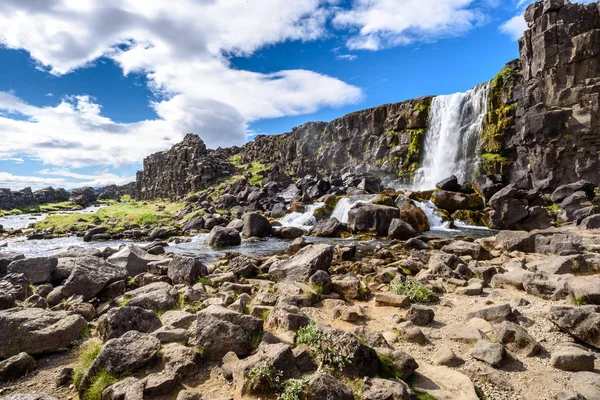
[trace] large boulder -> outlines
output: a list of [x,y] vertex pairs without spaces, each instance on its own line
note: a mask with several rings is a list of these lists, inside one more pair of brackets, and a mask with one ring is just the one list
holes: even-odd
[[126,373],[130,374],[135,372],[140,369],[149,367],[151,362],[155,359],[161,348],[161,342],[155,337],[148,334],[135,331],[131,331],[118,338],[112,339],[105,343],[103,347],[84,376],[79,387],[79,394],[81,398],[85,398],[85,394],[88,388],[93,384],[96,377],[99,372],[105,372],[113,376],[120,376]]
[[551,200],[556,203],[560,203],[577,192],[584,192],[585,195],[589,196],[593,196],[595,187],[592,183],[582,180],[557,187],[555,191],[551,194]]
[[214,226],[205,240],[205,244],[209,246],[216,247],[240,246],[241,240],[240,233],[234,228],[223,227],[219,226]]
[[116,253],[110,256],[107,260],[110,263],[121,268],[125,268],[131,277],[147,272],[148,263],[155,261],[161,260],[161,257],[155,256],[150,254],[140,247],[132,244],[128,244],[123,247]]
[[319,221],[312,229],[312,235],[319,237],[333,237],[338,238],[342,237],[349,232],[347,225],[339,221],[336,217],[331,218]]
[[476,178],[472,181],[472,188],[482,197],[487,200],[488,200],[503,187],[501,176],[487,175],[483,175]]
[[493,257],[491,253],[487,250],[479,243],[468,242],[459,240],[453,240],[448,244],[444,246],[441,250],[445,252],[454,254],[461,257],[464,256],[469,256],[476,260],[491,260]]
[[30,283],[34,284],[38,284],[50,282],[52,279],[52,275],[58,263],[58,259],[54,257],[39,257],[37,258],[21,259],[11,262],[7,267],[7,274],[16,273],[24,274]]
[[8,265],[14,261],[24,259],[25,257],[23,254],[15,252],[5,251],[1,251],[0,254],[0,277],[2,277],[7,274],[7,269]]
[[589,230],[600,229],[600,214],[595,214],[585,218],[580,222],[579,228],[585,230]]
[[162,324],[158,316],[152,311],[146,310],[139,307],[129,306],[110,309],[98,322],[98,333],[102,340],[105,341],[123,336],[126,333],[130,331],[136,331],[144,333],[150,333],[162,327]]
[[286,260],[280,261],[273,263],[269,269],[269,275],[271,279],[277,282],[285,281],[292,282],[305,282],[318,270],[328,271],[333,259],[333,247],[326,244],[319,244],[317,245],[310,245],[303,248],[294,255]]
[[0,358],[8,358],[20,352],[25,352],[31,355],[41,354],[54,352],[67,347],[79,338],[87,324],[84,318],[76,314],[51,311],[38,308],[24,308],[18,307],[0,311],[0,338]]
[[484,208],[483,199],[478,195],[472,194],[468,194],[446,191],[437,189],[439,190],[434,191],[431,197],[431,201],[439,208],[452,212],[460,210],[480,210]]
[[553,307],[548,315],[549,320],[556,325],[561,330],[589,345],[594,347],[600,350],[600,309],[596,306],[586,306],[574,308],[561,306],[559,307]]
[[310,399],[353,400],[354,398],[352,390],[341,381],[334,377],[326,373],[318,373],[311,378],[307,383],[306,388],[307,398]]
[[124,268],[112,265],[101,258],[89,256],[74,259],[75,268],[73,268],[69,277],[62,287],[61,292],[64,297],[69,297],[75,295],[81,295],[86,300],[92,299],[105,287],[109,284],[117,281],[127,279],[128,271]]
[[355,232],[373,232],[380,236],[387,236],[390,225],[393,219],[400,217],[400,212],[398,208],[372,204],[358,203],[348,212],[348,224],[351,230]]
[[32,371],[38,366],[34,358],[24,352],[22,352],[6,360],[0,362],[0,382],[6,381],[19,378]]
[[395,239],[403,240],[407,240],[414,237],[418,234],[416,230],[408,223],[403,221],[400,219],[393,219],[390,224],[388,231],[388,237]]
[[193,285],[203,276],[207,275],[207,267],[199,260],[195,258],[179,255],[175,255],[169,264],[167,273],[173,284],[182,284]]
[[242,235],[245,237],[264,237],[272,234],[273,230],[271,225],[267,218],[257,213],[248,213],[243,216],[244,226],[242,230]]
[[400,220],[401,220],[409,224],[415,231],[420,232],[424,232],[429,230],[430,226],[428,218],[425,212],[419,207],[415,205],[411,203],[402,204],[400,207]]

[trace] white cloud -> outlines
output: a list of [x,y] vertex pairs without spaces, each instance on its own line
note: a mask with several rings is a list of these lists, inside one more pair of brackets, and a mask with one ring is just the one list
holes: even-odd
[[523,34],[523,33],[527,28],[527,24],[523,15],[520,14],[515,16],[509,20],[503,23],[499,28],[501,32],[510,36],[514,40],[518,40]]
[[[400,2],[396,0],[354,0],[351,9],[341,12],[334,17],[334,24],[340,28],[355,28],[359,30],[348,40],[347,45],[350,49],[374,50],[408,44],[418,41],[431,41],[441,38],[464,34],[485,21],[485,13],[473,6],[474,0],[404,0]],[[492,6],[493,2],[484,2],[486,7]]]
[[21,175],[17,175],[7,172],[0,172],[0,187],[15,190],[19,190],[25,187],[30,187],[35,190],[50,186],[57,188],[71,189],[90,186],[97,187],[113,184],[121,185],[135,180],[135,177],[119,176],[108,173],[102,173],[98,175],[72,174],[74,175],[87,176],[83,181],[76,177],[72,177],[77,180],[64,179],[69,176],[69,171],[61,171],[64,173],[58,174],[47,174],[50,175],[62,175],[62,177],[44,177]]
[[102,115],[100,104],[86,95],[67,96],[52,108],[31,106],[12,93],[0,92],[0,157],[10,157],[16,154],[34,158],[51,165],[77,167],[96,165],[122,165],[139,162],[150,153],[162,150],[177,142],[188,132],[198,133],[210,147],[245,143],[247,123],[260,119],[311,113],[323,107],[340,106],[358,101],[362,95],[361,90],[335,78],[306,70],[289,70],[266,74],[235,69],[230,65],[229,56],[248,56],[260,48],[287,40],[314,40],[325,35],[326,20],[331,16],[330,0],[296,0],[292,2],[277,0],[244,1],[186,0],[167,2],[160,0],[51,0],[37,1],[4,0],[0,4],[0,44],[8,48],[27,50],[40,68],[58,76],[89,66],[102,57],[112,58],[123,70],[124,74],[141,73],[149,79],[149,88],[161,98],[151,105],[160,118],[132,123],[118,123]]
[[357,59],[358,57],[357,55],[349,54],[342,54],[337,56],[336,55],[336,59],[342,60],[353,61]]

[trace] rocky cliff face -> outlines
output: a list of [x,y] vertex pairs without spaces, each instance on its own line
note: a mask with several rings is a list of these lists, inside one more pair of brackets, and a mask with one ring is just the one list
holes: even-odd
[[49,187],[33,192],[31,188],[27,188],[17,191],[12,191],[9,189],[0,189],[0,210],[9,210],[34,206],[40,204],[54,203],[66,201],[69,199],[69,194],[63,189],[56,189]]
[[493,80],[488,104],[489,111],[482,141],[485,152],[484,159],[489,167],[505,173],[510,181],[522,187],[546,190],[581,179],[600,185],[600,4],[596,3],[585,5],[559,0],[537,2],[529,6],[525,14],[528,27],[520,41],[520,58],[510,64]]
[[143,200],[163,198],[173,200],[178,199],[188,194],[199,190],[221,178],[229,176],[235,172],[235,168],[229,160],[230,156],[236,153],[239,149],[234,148],[226,149],[208,150],[198,135],[188,134],[181,143],[174,146],[170,150],[153,154],[144,160],[144,169],[136,174],[136,197]]
[[243,147],[241,153],[243,162],[261,161],[266,164],[278,164],[286,172],[292,175],[302,176],[308,173],[318,173],[325,174],[350,172],[355,173],[369,172],[386,174],[398,178],[409,180],[410,174],[418,168],[420,148],[427,125],[427,119],[432,97],[424,97],[399,103],[383,105],[378,107],[352,113],[328,123],[320,122],[311,122],[296,128],[292,132],[274,136],[260,136]]

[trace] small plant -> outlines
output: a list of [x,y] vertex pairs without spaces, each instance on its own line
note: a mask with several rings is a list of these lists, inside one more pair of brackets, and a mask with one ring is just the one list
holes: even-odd
[[130,287],[134,286],[135,284],[135,280],[134,278],[130,278],[127,282],[127,286]]
[[295,333],[295,344],[306,344],[309,348],[310,353],[319,363],[319,369],[328,368],[335,370],[341,370],[352,361],[352,354],[350,354],[337,343],[327,334],[320,331],[314,323],[308,325],[299,329]]
[[398,280],[392,281],[390,284],[390,289],[394,294],[407,296],[411,302],[425,303],[429,303],[434,302],[437,298],[435,294],[430,290],[423,285],[416,281],[408,279],[404,281]]
[[349,386],[351,386],[354,400],[363,400],[364,398],[364,389],[363,380],[359,379],[354,380],[356,381],[350,382]]
[[197,283],[199,283],[205,286],[213,287],[215,286],[214,282],[213,282],[209,279],[205,277],[200,277]]
[[305,386],[308,381],[308,377],[305,377],[301,379],[290,379],[284,382],[283,386],[283,390],[277,395],[277,400],[301,400],[303,397],[305,389]]
[[102,393],[105,388],[117,382],[118,378],[112,375],[105,371],[102,371],[95,375],[89,388],[85,392],[82,400],[102,400]]
[[178,308],[180,309],[184,309],[186,306],[185,294],[183,293],[179,293],[178,296]]
[[264,335],[264,331],[259,331],[261,332],[253,333],[252,336],[252,347],[254,348],[258,348],[258,347],[261,343]]
[[257,367],[251,370],[246,378],[246,380],[250,387],[254,391],[259,390],[266,385],[272,389],[278,389],[280,386],[280,381],[282,373],[271,368],[270,366],[265,365],[263,366]]
[[97,356],[100,352],[102,348],[102,343],[99,339],[95,339],[87,342],[82,345],[78,352],[77,357],[77,365],[73,368],[72,379],[75,386],[78,387],[80,384],[87,371],[94,361]]
[[393,361],[390,357],[383,354],[377,354],[382,369],[381,373],[382,377],[387,378],[393,378],[402,379],[403,377],[401,372],[397,370],[394,365]]
[[571,299],[571,303],[576,306],[583,306],[588,304],[588,302],[586,299],[579,297],[581,298],[575,298]]
[[261,318],[266,321],[268,317],[270,314],[271,310],[264,310],[261,315]]
[[193,350],[201,356],[203,356],[205,352],[205,349],[202,347],[192,347],[192,351]]
[[552,204],[546,207],[547,211],[555,213],[559,213],[559,212],[563,211],[563,208],[559,205],[555,203]]
[[416,396],[417,400],[437,400],[437,398],[430,394],[426,393],[417,393]]
[[130,297],[126,297],[119,301],[118,306],[120,307],[124,307],[128,304],[131,299]]

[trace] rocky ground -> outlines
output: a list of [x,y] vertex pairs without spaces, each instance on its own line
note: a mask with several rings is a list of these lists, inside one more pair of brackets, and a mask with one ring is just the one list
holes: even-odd
[[[485,239],[436,238],[433,234],[388,242],[375,248],[349,241],[347,246],[312,243],[306,236],[292,241],[287,253],[261,259],[234,253],[211,265],[177,254],[154,255],[132,244],[117,251],[73,248],[54,257],[13,260],[8,253],[0,253],[6,270],[1,281],[0,312],[0,394],[8,398],[167,399],[271,398],[288,399],[597,399],[600,394],[600,308],[600,242],[600,232],[572,226],[534,231],[504,231]],[[238,229],[257,234],[272,227],[259,214],[249,214]],[[37,393],[29,397],[17,396],[26,393]]]

